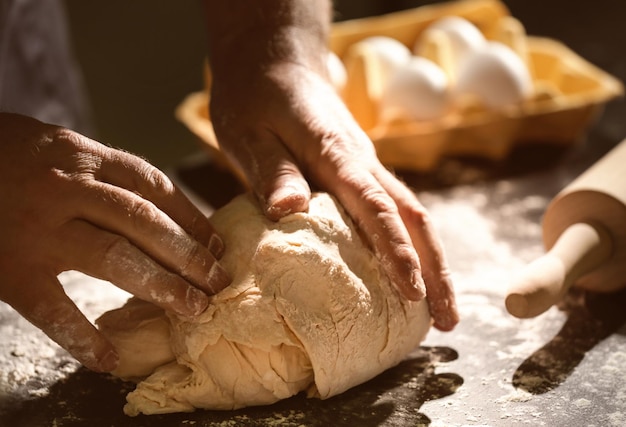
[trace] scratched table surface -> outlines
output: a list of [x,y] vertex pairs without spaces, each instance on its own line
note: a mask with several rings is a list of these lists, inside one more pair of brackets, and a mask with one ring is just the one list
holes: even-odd
[[[431,332],[421,347],[410,354],[404,362],[368,382],[324,402],[299,395],[270,406],[228,412],[198,411],[190,413],[128,418],[121,411],[132,384],[86,370],[5,304],[0,304],[0,426],[318,426],[452,426],[471,425],[494,426],[626,426],[626,291],[608,295],[572,292],[561,304],[533,320],[517,320],[506,313],[503,302],[507,283],[529,261],[542,254],[540,220],[547,203],[563,187],[626,136],[626,105],[622,99],[610,102],[596,123],[580,141],[565,149],[546,144],[518,147],[505,162],[494,164],[474,159],[447,158],[435,173],[399,173],[412,186],[431,213],[445,245],[454,276],[462,321],[452,333]],[[626,81],[626,41],[623,32],[625,13],[619,0],[577,1],[556,0],[536,1],[507,1],[514,15],[521,19],[531,34],[553,37],[565,42],[582,56],[621,79]],[[171,174],[207,212],[241,191],[234,180],[203,157],[182,163]],[[61,275],[67,291],[91,319],[121,304],[127,295],[110,285],[70,271]],[[203,184],[219,182],[214,188]]]

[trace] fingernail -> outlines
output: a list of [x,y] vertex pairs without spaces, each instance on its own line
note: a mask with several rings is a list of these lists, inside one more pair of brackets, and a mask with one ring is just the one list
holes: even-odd
[[98,360],[98,365],[99,369],[103,372],[110,372],[114,370],[118,367],[119,361],[119,355],[113,350],[111,350]]
[[217,234],[213,234],[210,239],[209,241],[208,248],[212,255],[217,258],[219,259],[222,255],[224,251],[224,245],[223,241]]
[[279,188],[271,194],[267,201],[267,209],[266,214],[270,219],[277,220],[291,213],[305,211],[308,207],[308,190],[299,186],[291,185],[287,185]]
[[230,277],[224,268],[216,261],[211,267],[210,271],[206,277],[206,287],[208,292],[212,295],[218,293],[229,285],[231,280]]
[[446,332],[453,330],[456,325],[457,325],[459,321],[458,316],[442,316],[434,319],[434,327],[441,331]]
[[186,299],[186,304],[189,312],[188,314],[192,316],[196,316],[202,313],[207,307],[209,303],[209,298],[205,293],[200,290],[193,287],[189,287],[187,292]]

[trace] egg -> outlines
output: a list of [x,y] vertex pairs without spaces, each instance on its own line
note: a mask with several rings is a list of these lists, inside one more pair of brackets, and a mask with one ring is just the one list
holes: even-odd
[[448,108],[448,80],[444,71],[435,63],[425,58],[414,56],[406,63],[400,67],[391,75],[383,93],[380,103],[380,112],[382,121],[388,121],[398,118],[406,118],[414,120],[435,120],[445,114]]
[[440,19],[429,25],[418,40],[414,48],[415,55],[423,56],[423,52],[427,47],[430,37],[434,38],[437,34],[441,36],[445,37],[446,45],[449,49],[449,64],[444,65],[451,68],[448,71],[451,76],[456,76],[458,68],[465,57],[473,52],[482,48],[486,42],[485,38],[479,29],[468,20],[458,16],[449,16]]
[[356,47],[366,47],[379,67],[379,75],[380,83],[384,85],[397,68],[409,61],[412,55],[410,49],[400,42],[390,37],[382,36],[372,36],[362,40],[354,45]]
[[327,58],[327,69],[331,84],[335,87],[335,89],[339,92],[343,91],[347,83],[347,71],[343,63],[339,57],[333,52],[329,51]]
[[456,100],[468,96],[475,97],[488,108],[498,109],[519,103],[532,96],[533,86],[532,78],[526,65],[518,55],[510,48],[499,42],[491,41],[481,48],[468,55],[460,65],[456,81],[453,90],[453,95]]

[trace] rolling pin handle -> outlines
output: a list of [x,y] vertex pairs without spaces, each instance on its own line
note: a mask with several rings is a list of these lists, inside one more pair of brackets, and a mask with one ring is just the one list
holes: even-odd
[[563,232],[554,245],[546,254],[529,264],[522,273],[521,277],[510,287],[505,302],[506,307],[509,313],[518,318],[529,318],[537,316],[547,310],[561,299],[568,290],[579,278],[595,269],[611,257],[612,245],[610,234],[601,225],[581,222],[571,225]]

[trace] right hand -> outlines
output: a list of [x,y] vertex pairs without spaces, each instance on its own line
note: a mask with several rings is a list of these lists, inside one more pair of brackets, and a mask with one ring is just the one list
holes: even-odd
[[223,251],[223,243],[206,218],[162,172],[136,156],[108,147],[74,132],[19,115],[0,113],[0,263],[0,297],[91,370],[110,371],[116,369],[118,358],[115,349],[84,316],[64,292],[56,276],[63,271],[74,270],[108,281],[138,297],[183,316],[195,316],[208,306],[208,296],[218,292],[229,284],[230,278],[217,262]]
[[380,163],[371,140],[359,126],[330,82],[327,65],[331,2],[303,0],[267,0],[248,5],[245,0],[232,1],[206,0],[212,78],[210,115],[221,149],[242,171],[269,219],[277,220],[290,213],[307,211],[312,187],[318,191],[325,191],[335,196],[363,233],[391,281],[405,298],[416,301],[428,296],[428,303],[435,327],[447,331],[453,329],[459,320],[450,273],[442,246],[434,228],[430,215],[411,190]]

